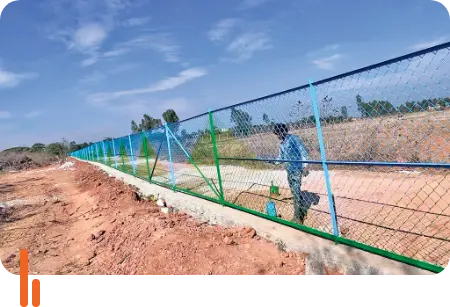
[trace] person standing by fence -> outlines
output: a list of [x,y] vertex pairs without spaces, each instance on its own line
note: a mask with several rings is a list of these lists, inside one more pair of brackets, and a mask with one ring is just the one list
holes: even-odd
[[[275,124],[273,131],[281,141],[280,146],[280,152],[277,160],[293,160],[297,162],[286,162],[285,166],[287,173],[288,182],[293,196],[294,206],[294,216],[292,222],[302,224],[307,214],[308,207],[301,191],[302,177],[303,175],[307,176],[308,172],[305,168],[308,164],[296,161],[308,160],[308,153],[300,137],[289,133],[289,127],[285,124]],[[280,164],[284,162],[274,162],[274,164]]]

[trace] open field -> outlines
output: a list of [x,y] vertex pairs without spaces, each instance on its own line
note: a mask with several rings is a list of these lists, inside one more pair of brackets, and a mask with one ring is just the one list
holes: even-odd
[[[429,172],[425,169],[396,169],[389,172],[376,172],[355,168],[351,171],[331,168],[330,173],[341,235],[353,240],[411,257],[446,266],[450,258],[450,171]],[[275,199],[278,216],[287,220],[293,219],[293,203],[285,172],[283,169],[260,170],[238,166],[223,165],[221,171],[225,199],[229,202],[264,213],[266,204],[269,198],[269,186],[273,184],[280,187],[280,196]],[[332,233],[327,194],[323,171],[311,171],[309,175],[303,179],[302,189],[310,205],[305,225],[327,232]],[[174,163],[174,174],[177,187],[210,197],[217,198],[212,189],[192,166]],[[213,188],[218,189],[216,166],[200,165],[199,169],[212,184]],[[152,180],[171,186],[169,171],[168,161],[158,163],[164,170]]]
[[[153,202],[141,198],[132,188],[86,164],[77,162],[74,170],[59,170],[51,167],[0,176],[0,190],[1,216],[0,257],[6,269],[15,274],[19,273],[18,256],[19,249],[28,249],[30,253],[30,274],[187,274],[304,274],[306,254],[283,252],[279,247],[260,238],[251,228],[225,228],[198,222],[184,213],[162,214]],[[329,274],[340,273],[326,269]]]
[[[377,118],[359,119],[353,121],[331,124],[322,124],[323,136],[328,160],[353,161],[425,162],[450,163],[450,108],[443,111],[426,112],[407,114],[402,118],[395,116],[389,116]],[[218,139],[218,149],[221,157],[227,157],[254,158],[258,156],[271,157],[277,157],[279,150],[279,140],[272,132],[263,132],[253,129],[249,136],[231,137]],[[310,160],[320,160],[320,154],[316,127],[308,127],[292,126],[290,132],[301,137],[309,152]],[[211,144],[210,139],[199,140],[199,144]]]

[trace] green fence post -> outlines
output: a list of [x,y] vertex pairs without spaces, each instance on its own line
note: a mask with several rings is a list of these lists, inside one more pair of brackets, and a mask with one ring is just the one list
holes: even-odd
[[153,177],[158,161],[160,154],[161,149],[163,144],[163,141],[161,141],[157,152],[156,155],[155,160],[150,176],[150,182]]
[[144,148],[144,152],[146,160],[147,171],[149,183],[151,179],[150,166],[149,168],[148,153],[148,147],[147,149],[148,144],[147,139],[143,130],[142,135],[142,145]]
[[215,133],[215,131],[212,112],[213,111],[209,110],[209,114],[210,130],[213,147],[214,158],[217,171],[218,180],[219,184],[219,197],[222,204],[224,203],[224,197],[222,181],[220,169],[219,158]]
[[124,154],[125,150],[124,145],[122,141],[122,139],[120,139],[120,153],[122,161],[122,171],[126,172],[125,169],[124,158]]
[[109,166],[113,165],[112,164],[111,159],[111,149],[109,141],[108,140],[106,148],[107,152]]

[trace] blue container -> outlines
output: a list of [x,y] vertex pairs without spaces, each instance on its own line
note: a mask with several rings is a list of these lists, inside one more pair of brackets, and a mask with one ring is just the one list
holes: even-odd
[[274,202],[271,200],[267,202],[266,207],[266,211],[268,215],[273,217],[277,217],[276,207]]

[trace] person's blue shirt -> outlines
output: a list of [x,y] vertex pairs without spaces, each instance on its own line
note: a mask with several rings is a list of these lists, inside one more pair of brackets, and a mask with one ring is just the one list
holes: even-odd
[[[308,160],[309,157],[306,148],[300,138],[296,135],[288,134],[285,139],[281,142],[280,147],[280,153],[278,159],[281,160]],[[298,172],[302,171],[303,167],[305,167],[308,165],[306,163],[296,162],[286,162],[286,168],[288,172]]]

